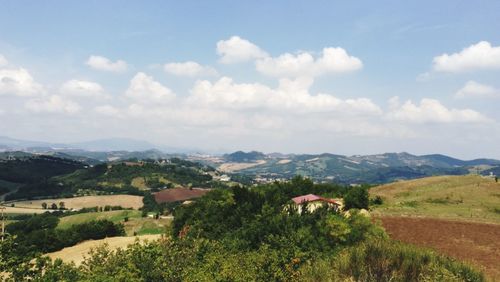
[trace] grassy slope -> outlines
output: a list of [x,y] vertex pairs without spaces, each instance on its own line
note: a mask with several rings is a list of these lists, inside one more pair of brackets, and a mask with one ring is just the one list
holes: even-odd
[[384,204],[375,208],[373,213],[380,215],[410,215],[464,220],[482,222],[500,223],[500,184],[491,179],[473,175],[468,175],[464,176],[443,176],[431,177],[408,181],[402,181],[376,187],[369,190],[372,197],[378,195],[384,199]]
[[110,249],[125,248],[129,245],[134,243],[136,239],[142,241],[146,240],[150,241],[159,239],[162,236],[158,235],[145,235],[147,236],[125,237],[112,237],[99,240],[92,240],[86,241],[74,246],[66,248],[62,250],[55,252],[47,254],[50,258],[55,259],[59,258],[66,262],[73,262],[79,266],[84,259],[84,256],[88,256],[89,251],[93,248],[96,248],[105,244],[107,244]]
[[[60,229],[68,228],[72,225],[97,220],[107,219],[115,223],[122,222],[124,225],[126,233],[129,236],[133,235],[135,231],[137,235],[154,234],[160,234],[165,233],[166,229],[171,223],[171,219],[160,219],[156,220],[151,218],[141,218],[141,211],[129,210],[122,210],[118,211],[96,212],[79,214],[63,217],[61,219],[57,228],[62,228]],[[129,218],[128,222],[124,222],[125,217]]]

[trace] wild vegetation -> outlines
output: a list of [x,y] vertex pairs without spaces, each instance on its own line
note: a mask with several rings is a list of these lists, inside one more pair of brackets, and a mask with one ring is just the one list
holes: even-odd
[[[331,184],[314,185],[310,180],[297,177],[291,181],[249,188],[235,187],[228,189],[215,189],[192,204],[179,206],[174,211],[174,221],[170,232],[161,240],[143,244],[135,244],[126,249],[110,250],[104,247],[96,249],[79,267],[59,261],[51,262],[46,259],[38,259],[35,263],[28,257],[14,265],[7,262],[12,260],[7,257],[0,270],[10,272],[14,280],[32,279],[36,281],[58,280],[75,281],[266,281],[315,281],[322,274],[321,280],[329,279],[333,281],[344,280],[383,281],[433,281],[437,280],[484,281],[483,275],[468,266],[424,250],[392,242],[381,228],[352,209],[348,217],[326,207],[310,212],[303,208],[301,214],[290,200],[294,196],[312,193],[323,195],[346,196],[347,187]],[[2,253],[12,247],[14,238],[8,238],[2,245]],[[362,198],[364,193],[355,193]]]

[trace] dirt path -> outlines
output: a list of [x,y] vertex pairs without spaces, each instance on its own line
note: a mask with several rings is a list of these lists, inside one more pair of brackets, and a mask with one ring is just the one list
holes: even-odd
[[426,218],[404,217],[381,217],[382,224],[391,238],[420,246],[428,247],[446,255],[463,261],[467,261],[477,266],[484,271],[487,276],[500,282],[500,225],[479,223],[465,222]]

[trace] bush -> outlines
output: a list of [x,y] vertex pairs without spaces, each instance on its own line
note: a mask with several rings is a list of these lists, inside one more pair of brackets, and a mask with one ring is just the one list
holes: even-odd
[[344,197],[344,209],[347,210],[354,208],[359,209],[368,209],[369,201],[369,196],[367,188],[360,186],[356,186],[358,187],[354,187],[350,188]]

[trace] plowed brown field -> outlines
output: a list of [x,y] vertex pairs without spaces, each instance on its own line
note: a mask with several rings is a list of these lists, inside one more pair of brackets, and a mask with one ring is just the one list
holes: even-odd
[[462,261],[467,261],[483,270],[486,275],[495,281],[500,281],[500,225],[494,224],[476,223],[426,218],[404,217],[381,217],[382,224],[391,238],[416,245],[433,249],[441,253]]

